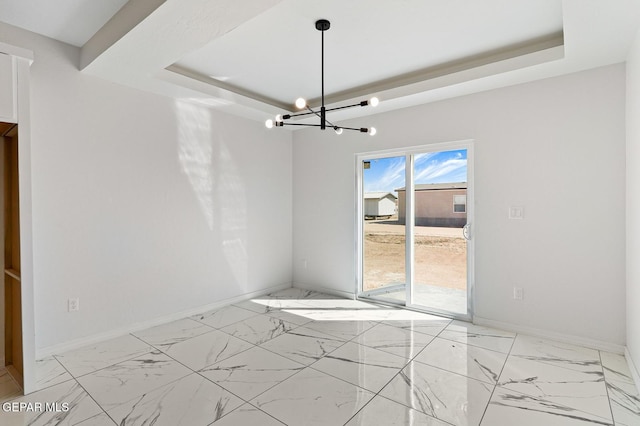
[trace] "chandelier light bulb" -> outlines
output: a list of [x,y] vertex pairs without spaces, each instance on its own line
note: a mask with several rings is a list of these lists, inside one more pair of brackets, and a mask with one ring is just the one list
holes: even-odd
[[374,136],[377,132],[376,128],[375,127],[371,127],[369,130],[369,134],[372,136]]
[[274,124],[273,120],[269,119],[265,121],[265,124],[266,128],[270,129],[273,128]]
[[277,122],[283,121],[282,115],[281,114],[277,114],[279,115],[276,115],[275,120]]
[[298,109],[302,109],[306,107],[307,104],[305,99],[303,98],[298,98],[295,102],[295,104]]
[[369,101],[369,105],[373,106],[371,107],[376,107],[379,103],[379,99],[376,97],[372,97]]
[[339,127],[335,126],[337,127],[334,127],[335,133],[339,135],[341,135],[343,133],[343,129]]

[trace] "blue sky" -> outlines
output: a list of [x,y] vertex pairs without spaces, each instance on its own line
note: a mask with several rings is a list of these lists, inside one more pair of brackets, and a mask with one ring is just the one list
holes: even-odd
[[[415,155],[415,162],[414,179],[416,184],[462,182],[467,182],[467,150],[462,150],[424,153]],[[396,189],[405,186],[405,156],[371,160],[371,168],[364,170],[364,192],[392,192]]]

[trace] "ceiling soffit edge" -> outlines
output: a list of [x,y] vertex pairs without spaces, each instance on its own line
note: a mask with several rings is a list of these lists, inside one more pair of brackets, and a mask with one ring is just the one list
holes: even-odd
[[[439,65],[422,69],[390,78],[370,83],[332,94],[325,95],[325,103],[329,105],[376,93],[390,91],[459,73],[549,50],[562,53],[551,55],[538,55],[537,63],[564,58],[564,33],[560,31],[555,33],[498,49]],[[178,65],[174,64],[167,67],[166,71],[219,88],[264,104],[284,110],[293,112],[297,110],[293,103],[286,103],[225,82]],[[313,107],[320,104],[320,98],[309,99],[308,104]],[[536,65],[536,63],[525,62],[520,67]]]

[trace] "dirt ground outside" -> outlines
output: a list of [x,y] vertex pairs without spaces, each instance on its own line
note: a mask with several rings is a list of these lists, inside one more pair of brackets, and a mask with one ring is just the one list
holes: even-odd
[[[466,289],[467,262],[466,257],[466,241],[463,236],[461,228],[424,227],[415,226],[415,273],[414,281],[416,285],[425,284],[458,289]],[[364,228],[364,291],[370,290],[390,285],[405,283],[405,226],[398,224],[396,216],[388,220],[366,220]]]

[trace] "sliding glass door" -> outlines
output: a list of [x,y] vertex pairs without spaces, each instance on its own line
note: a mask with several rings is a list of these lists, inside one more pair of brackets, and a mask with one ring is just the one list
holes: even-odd
[[472,143],[459,143],[428,146],[392,153],[374,153],[358,156],[358,187],[360,200],[358,206],[359,233],[358,238],[359,296],[383,302],[403,305],[416,309],[462,318],[471,318],[470,296],[473,279],[473,256],[471,235],[473,190],[472,183]]
[[391,303],[404,304],[406,300],[406,237],[405,226],[398,223],[398,187],[404,186],[406,165],[406,156],[380,157],[362,161],[360,167],[362,167],[363,207],[362,219],[363,234],[362,241],[364,264],[363,262],[362,293]]

